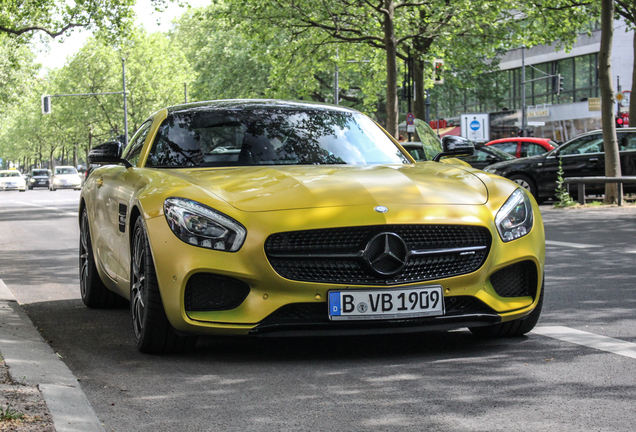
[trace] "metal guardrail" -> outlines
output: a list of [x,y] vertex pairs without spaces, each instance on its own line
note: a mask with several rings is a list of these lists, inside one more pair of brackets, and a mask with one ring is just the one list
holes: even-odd
[[636,183],[636,176],[608,177],[603,177],[597,176],[595,177],[567,177],[563,179],[568,187],[568,193],[570,184],[578,184],[578,202],[581,204],[585,204],[585,184],[595,184],[618,183],[618,206],[623,206],[623,183]]

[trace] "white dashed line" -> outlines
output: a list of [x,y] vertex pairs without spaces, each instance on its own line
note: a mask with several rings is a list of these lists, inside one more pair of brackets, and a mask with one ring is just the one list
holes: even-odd
[[612,338],[583,331],[577,330],[562,326],[548,326],[544,327],[537,327],[531,332],[533,333],[576,344],[636,359],[636,343],[628,342]]
[[564,242],[554,241],[550,240],[546,240],[545,243],[548,246],[559,246],[575,248],[583,249],[586,248],[594,248],[601,247],[598,245],[593,245],[583,244]]

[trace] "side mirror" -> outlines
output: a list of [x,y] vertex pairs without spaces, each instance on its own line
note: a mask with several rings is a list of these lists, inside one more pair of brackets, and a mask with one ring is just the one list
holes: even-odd
[[87,164],[97,164],[101,165],[116,164],[124,164],[128,168],[133,166],[126,160],[121,158],[122,152],[123,151],[121,143],[117,141],[112,141],[110,142],[103,143],[96,146],[90,150],[87,159]]
[[447,135],[447,136],[442,137],[442,152],[436,155],[432,160],[438,162],[443,156],[469,156],[473,155],[475,150],[474,145],[471,141],[462,137],[458,136]]

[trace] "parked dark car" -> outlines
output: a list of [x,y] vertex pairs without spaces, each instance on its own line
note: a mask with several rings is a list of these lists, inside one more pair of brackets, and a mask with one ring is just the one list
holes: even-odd
[[[470,156],[462,156],[457,158],[462,160],[473,167],[480,169],[497,162],[516,159],[514,157],[505,152],[493,147],[493,148],[487,146],[482,143],[474,143],[475,153]],[[411,155],[417,161],[427,161],[425,153],[421,142],[405,142],[401,144]]]
[[49,179],[50,171],[47,169],[32,169],[28,176],[27,185],[27,189],[31,190],[38,187],[48,188],[49,184]]
[[[563,177],[605,176],[605,160],[602,131],[598,130],[580,135],[551,151],[541,155],[501,162],[488,166],[484,171],[500,175],[514,181],[530,191],[539,202],[554,197],[559,167],[559,160],[562,160]],[[636,128],[625,128],[617,130],[622,175],[629,176],[636,175]],[[585,189],[590,194],[604,194],[604,185],[591,185]],[[636,187],[626,184],[624,190],[627,194],[636,192]]]

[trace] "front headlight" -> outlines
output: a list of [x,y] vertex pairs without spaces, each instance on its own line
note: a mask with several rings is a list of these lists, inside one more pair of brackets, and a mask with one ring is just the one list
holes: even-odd
[[533,212],[531,202],[525,190],[520,188],[514,191],[498,212],[495,218],[496,225],[501,238],[504,242],[508,242],[517,239],[526,235],[531,231],[533,224]]
[[209,207],[194,201],[182,198],[167,198],[164,203],[164,213],[169,226],[178,238],[187,243],[196,246],[211,249],[234,252],[239,250],[246,238],[246,230],[241,224],[227,216]]
[[56,178],[54,178],[53,183],[56,184],[60,184],[60,179]]
[[34,178],[30,178],[29,181],[29,182],[34,183],[35,181],[35,179]]

